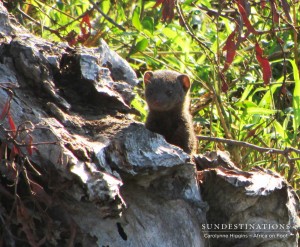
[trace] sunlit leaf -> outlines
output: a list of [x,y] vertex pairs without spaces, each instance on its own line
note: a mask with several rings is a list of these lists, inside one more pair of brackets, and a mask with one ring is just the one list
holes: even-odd
[[286,140],[288,136],[287,137],[286,129],[284,129],[282,125],[281,125],[276,119],[273,123],[274,126],[277,134],[283,139]]
[[295,85],[293,95],[293,103],[294,115],[293,128],[296,136],[298,133],[298,129],[300,126],[300,84],[299,71],[296,63],[295,60],[289,60],[292,66],[293,70],[293,75],[295,83]]
[[146,16],[142,21],[142,25],[144,29],[148,30],[152,35],[154,31],[154,21],[152,17],[150,17]]
[[157,8],[161,3],[162,5],[162,20],[166,22],[170,22],[174,17],[175,1],[176,0],[157,0],[156,4],[152,7],[155,8]]
[[136,7],[133,13],[132,20],[132,24],[136,29],[140,31],[141,29],[142,31],[142,25],[140,21],[140,8],[138,7]]
[[263,80],[265,85],[267,85],[270,83],[271,75],[272,77],[271,67],[269,62],[267,58],[263,56],[263,51],[260,47],[258,43],[255,44],[256,57],[261,66],[261,67],[263,74]]
[[130,53],[130,55],[135,54],[135,53],[144,51],[147,48],[148,44],[148,40],[144,38],[144,39],[141,40],[137,42],[135,46],[133,48]]
[[235,104],[236,106],[241,107],[249,108],[252,107],[257,107],[257,106],[254,102],[247,100],[242,100],[244,101],[240,101]]
[[136,48],[137,52],[141,52],[145,50],[147,48],[148,44],[148,40],[144,38],[145,39],[140,40],[136,45]]
[[235,29],[228,37],[226,41],[225,46],[223,48],[224,51],[227,51],[226,55],[226,59],[225,64],[223,70],[224,71],[226,71],[229,67],[233,61],[236,53],[236,48],[237,50],[236,44],[237,42],[235,38],[237,31],[237,29]]
[[274,0],[270,0],[270,2],[272,14],[273,23],[277,23],[278,25],[279,21],[279,14],[277,10],[276,4]]
[[144,105],[145,107],[145,103],[144,101],[141,97],[137,96],[131,103],[131,104],[141,115],[142,119],[145,119],[147,115],[147,110],[146,112]]
[[246,107],[246,112],[249,114],[267,115],[272,115],[277,113],[278,111],[279,110],[275,110],[259,107],[248,107],[247,109]]
[[242,17],[242,19],[245,25],[249,31],[255,34],[256,34],[256,30],[253,27],[248,18],[246,11],[243,6],[241,2],[243,1],[239,0],[237,2],[237,3],[239,11]]

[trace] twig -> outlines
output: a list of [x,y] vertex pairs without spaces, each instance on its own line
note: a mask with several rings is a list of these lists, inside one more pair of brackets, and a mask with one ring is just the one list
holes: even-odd
[[[28,15],[24,12],[18,7],[17,10],[19,12],[25,17],[36,24],[37,25],[41,25],[38,21],[34,20],[31,16]],[[46,30],[50,31],[50,32],[55,34],[56,35],[61,39],[63,39],[60,35],[58,31],[50,28],[46,26],[42,25],[42,27]]]
[[[194,3],[191,4],[195,7],[196,7],[201,10],[207,11],[206,15],[212,15],[216,17],[221,16],[226,18],[230,20],[230,21],[234,21],[235,19],[230,17],[228,14],[232,14],[236,12],[237,11],[233,9],[231,10],[223,10],[222,12],[226,13],[224,14],[221,13],[221,14],[217,11],[213,9],[210,9],[204,6],[198,5]],[[297,29],[300,29],[300,26],[294,26],[288,22],[285,23],[290,26],[288,26],[288,27],[272,29],[263,31],[264,30],[256,30],[259,35],[267,34],[271,33],[280,32],[284,31],[293,30],[296,32]],[[284,20],[286,19],[282,18],[282,17],[281,15],[281,19]],[[297,14],[292,15],[295,17],[296,15]],[[298,23],[295,21],[294,19],[294,23]]]
[[58,141],[42,142],[32,143],[28,144],[24,143],[25,144],[21,143],[20,143],[16,141],[13,142],[16,146],[21,147],[32,146],[47,145],[55,145],[60,143]]
[[226,14],[219,13],[219,11],[212,9],[210,9],[205,6],[198,5],[194,3],[190,3],[192,4],[192,6],[196,7],[201,10],[207,11],[207,14],[208,16],[213,15],[216,17],[221,16],[226,18],[233,22],[235,19],[229,16],[231,15],[228,14],[233,14],[237,11],[235,10],[224,10],[222,11]]
[[80,20],[81,19],[87,14],[89,14],[94,10],[94,6],[93,8],[84,12],[84,13],[77,17],[76,18],[72,17],[73,20],[64,25],[62,25],[62,26],[57,29],[59,30],[63,30],[65,29],[73,23]]
[[118,24],[103,12],[93,0],[89,0],[89,1],[98,12],[108,21],[117,27],[121,30],[125,32],[127,30],[124,27]]
[[[75,18],[71,15],[63,11],[58,8],[56,8],[52,6],[51,5],[46,3],[46,1],[41,1],[43,2],[36,0],[33,1],[39,4],[39,6],[43,5],[42,6],[44,5],[68,17],[73,19]],[[25,3],[27,2],[23,3],[39,9],[39,11],[42,11],[41,8],[34,5],[30,3]],[[47,15],[50,20],[51,18]],[[44,12],[43,13],[46,15]]]
[[[175,4],[176,8],[177,11],[181,22],[189,35],[195,40],[199,43],[199,45],[205,48],[204,50],[208,50],[210,53],[214,55],[213,51],[203,42],[195,35],[189,26],[186,22],[184,17],[182,13],[181,7],[179,5],[177,0],[175,0]],[[206,54],[209,60],[213,63],[217,64],[217,61],[214,61]],[[214,58],[215,60],[215,57]]]
[[229,139],[220,138],[216,137],[202,136],[197,136],[198,141],[199,140],[202,140],[218,142],[227,143],[227,144],[241,146],[251,148],[260,152],[264,152],[272,154],[273,153],[281,154],[285,156],[287,156],[290,152],[294,152],[298,154],[300,154],[300,150],[297,149],[292,147],[285,148],[284,150],[273,148],[268,148],[262,147],[249,143],[242,141],[233,140]]
[[[204,51],[207,57],[213,65],[214,64],[218,66],[216,67],[219,67],[219,63],[216,58],[213,51],[203,42],[195,35],[190,27],[187,22],[186,22],[184,17],[180,6],[178,2],[178,0],[175,0],[175,5],[181,22],[189,35],[195,40],[196,40],[201,47],[205,48]],[[221,100],[216,91],[213,87],[208,84],[208,86],[212,92],[213,92],[216,97],[214,97],[214,101],[217,107],[218,113],[219,111],[220,120],[224,129],[226,133],[226,136],[230,138],[232,137],[232,134],[231,134],[227,124],[228,122],[226,118],[226,116],[223,106],[222,108]],[[206,52],[206,50],[210,52],[213,56],[213,58],[210,57]],[[219,73],[219,70],[215,72]]]
[[[155,54],[162,56],[169,55],[186,55],[187,52],[181,51],[157,51],[156,54],[153,50],[153,52],[144,52],[142,53],[150,56],[153,56]],[[200,51],[189,51],[188,53],[190,54],[201,55],[204,53]]]

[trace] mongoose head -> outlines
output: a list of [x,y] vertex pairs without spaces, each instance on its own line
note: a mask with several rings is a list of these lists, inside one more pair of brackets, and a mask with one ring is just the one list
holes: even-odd
[[184,105],[186,98],[186,94],[188,93],[190,86],[190,80],[188,76],[174,71],[162,70],[154,72],[150,71],[145,72],[144,76],[145,92],[145,96],[149,109],[149,110],[160,111],[168,111],[176,108],[180,108]]

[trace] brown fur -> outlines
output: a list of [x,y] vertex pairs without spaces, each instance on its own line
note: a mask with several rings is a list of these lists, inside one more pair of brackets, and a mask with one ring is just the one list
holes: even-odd
[[163,135],[168,142],[182,148],[186,152],[190,154],[196,151],[197,142],[192,122],[192,118],[189,109],[189,96],[188,96],[190,85],[190,80],[188,76],[173,71],[163,70],[153,72],[149,71],[145,73],[144,77],[145,91],[145,96],[149,109],[149,113],[146,122],[146,127],[152,131]]

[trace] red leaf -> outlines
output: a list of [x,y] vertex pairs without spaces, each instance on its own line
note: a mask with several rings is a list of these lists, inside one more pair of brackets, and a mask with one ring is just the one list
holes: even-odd
[[292,22],[292,20],[290,16],[290,7],[289,3],[285,0],[280,0],[282,4],[283,9],[288,20],[288,21]]
[[[83,43],[90,37],[91,30],[92,26],[91,27],[90,19],[88,14],[87,14],[85,15],[84,15],[80,23],[81,35],[78,36],[77,41]],[[88,31],[87,29],[88,26]]]
[[263,80],[265,85],[267,85],[270,83],[271,75],[272,77],[271,67],[269,62],[267,58],[263,57],[263,51],[260,47],[258,43],[256,43],[255,46],[256,53],[256,57],[261,66],[263,75]]
[[263,10],[266,6],[266,0],[262,0],[260,1],[261,7]]
[[241,43],[246,41],[249,36],[251,33],[248,29],[244,36],[241,36],[240,41]]
[[42,186],[37,183],[33,181],[28,178],[28,181],[30,185],[32,195],[36,197],[39,201],[44,203],[49,206],[50,205],[52,204],[52,198],[47,194]]
[[278,36],[276,37],[278,42],[282,45],[284,45],[285,42],[280,38]]
[[27,149],[28,154],[31,156],[32,156],[33,152],[33,146],[32,145],[33,139],[31,135],[29,135],[29,140],[26,147]]
[[271,9],[272,13],[273,22],[275,23],[279,23],[279,16],[276,6],[276,2],[275,4],[274,0],[270,0]]
[[166,22],[170,22],[174,17],[175,1],[176,0],[157,0],[155,6],[154,4],[153,8],[157,8],[161,3],[162,5],[162,20]]
[[256,134],[256,130],[258,129],[252,129],[254,130],[249,130],[247,134],[246,139],[247,139],[255,135]]
[[86,33],[86,34],[79,35],[77,39],[77,41],[83,43],[90,37],[90,33]]
[[156,4],[152,7],[155,8],[156,8],[166,0],[157,0]]
[[221,89],[222,92],[225,93],[228,91],[229,87],[227,82],[226,81],[223,73],[220,73],[220,77],[222,82]]
[[83,24],[84,22],[91,30],[92,26],[90,22],[90,18],[88,14],[85,14],[82,19],[81,23]]
[[71,31],[67,34],[65,38],[69,45],[72,46],[73,46],[77,44],[77,38],[76,40],[77,33],[73,30]]
[[17,131],[15,124],[11,115],[9,111],[7,114],[7,115],[10,128],[14,135],[16,134],[16,129]]
[[70,40],[69,39],[68,43],[70,46],[74,46],[77,42],[78,41],[74,38]]
[[280,89],[281,93],[281,94],[286,95],[287,93],[286,83],[283,83],[281,87],[281,91]]
[[[16,136],[16,133],[17,129],[13,119],[9,111],[7,114],[7,115],[10,128],[14,136]],[[19,151],[19,148],[14,145],[13,144],[13,148],[10,155],[10,160],[13,160],[16,154],[22,155],[21,154]]]
[[223,51],[226,50],[227,50],[226,59],[225,66],[224,64],[223,72],[227,70],[233,61],[236,54],[236,42],[235,38],[236,32],[236,28],[228,37],[226,41],[224,48],[223,46]]
[[242,6],[246,13],[246,14],[248,18],[251,13],[251,7],[249,3],[249,0],[238,0],[239,4]]
[[21,155],[21,153],[19,151],[18,146],[17,148],[14,144],[13,146],[10,153],[9,160],[12,161],[13,161],[17,154],[18,156],[18,154]]
[[243,6],[240,1],[242,0],[237,0],[237,2],[236,2],[240,13],[242,17],[243,21],[246,26],[248,30],[254,34],[258,33],[256,31],[251,24],[249,20],[246,12]]
[[229,88],[227,83],[224,81],[222,83],[222,89],[221,87],[222,92],[226,93],[227,92]]

